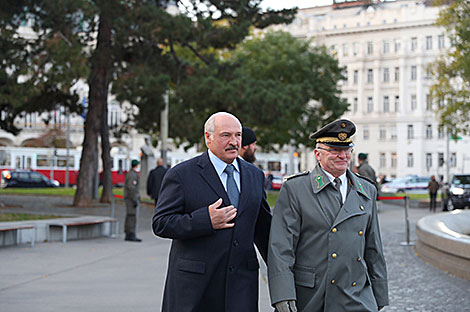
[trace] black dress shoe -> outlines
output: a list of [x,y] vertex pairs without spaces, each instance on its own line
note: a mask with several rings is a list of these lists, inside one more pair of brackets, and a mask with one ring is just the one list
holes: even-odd
[[125,240],[128,241],[137,242],[141,242],[142,240],[136,237],[137,236],[133,233],[129,233],[131,234],[126,234]]

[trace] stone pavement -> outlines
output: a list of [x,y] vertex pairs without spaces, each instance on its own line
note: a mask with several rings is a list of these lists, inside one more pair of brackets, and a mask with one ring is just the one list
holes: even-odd
[[[0,312],[59,311],[139,311],[159,311],[166,270],[169,240],[156,238],[149,229],[154,208],[149,205],[143,205],[140,212],[139,225],[139,236],[144,239],[142,243],[124,242],[122,233],[119,238],[101,238],[88,240],[70,241],[66,245],[58,242],[37,244],[33,247],[26,245],[0,248]],[[384,204],[379,214],[385,255],[387,261],[389,280],[390,305],[381,311],[470,311],[470,281],[465,281],[434,268],[417,257],[412,246],[403,246],[399,243],[406,241],[404,214],[403,206]],[[71,199],[66,197],[26,196],[16,196],[2,195],[0,201],[4,205],[0,211],[24,211],[49,214],[56,213],[73,215],[82,214],[111,215],[111,209],[106,205],[77,209],[71,207]],[[265,279],[260,277],[260,312],[271,312]],[[411,208],[410,212],[411,232],[411,242],[416,239],[414,225],[418,219],[429,212],[425,209]],[[122,202],[117,201],[115,215],[121,222],[121,234],[125,211]]]

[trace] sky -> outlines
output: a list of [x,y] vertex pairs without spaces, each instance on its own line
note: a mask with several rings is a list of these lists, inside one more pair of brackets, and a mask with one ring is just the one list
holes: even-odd
[[276,9],[291,8],[296,6],[300,8],[312,7],[315,6],[328,5],[333,3],[333,0],[265,0],[261,3],[261,7],[266,8],[271,7],[269,8]]

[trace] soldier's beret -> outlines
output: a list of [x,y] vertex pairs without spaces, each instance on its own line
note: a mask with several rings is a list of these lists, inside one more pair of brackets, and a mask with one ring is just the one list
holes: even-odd
[[336,147],[353,147],[354,144],[351,138],[356,131],[355,125],[350,121],[346,119],[341,119],[332,122],[326,125],[314,133],[310,135],[310,139],[316,140],[316,143],[321,143],[329,146]]

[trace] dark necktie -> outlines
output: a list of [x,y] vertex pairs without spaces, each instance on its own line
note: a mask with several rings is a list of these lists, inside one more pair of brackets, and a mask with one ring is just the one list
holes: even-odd
[[239,191],[236,184],[233,173],[235,168],[232,164],[228,165],[227,165],[224,171],[227,175],[227,179],[226,183],[227,191],[228,196],[232,205],[236,208],[238,207],[239,197]]
[[343,200],[340,188],[341,188],[341,179],[339,178],[335,178],[334,180],[335,186],[338,192],[339,201],[341,206],[342,206],[343,202]]

